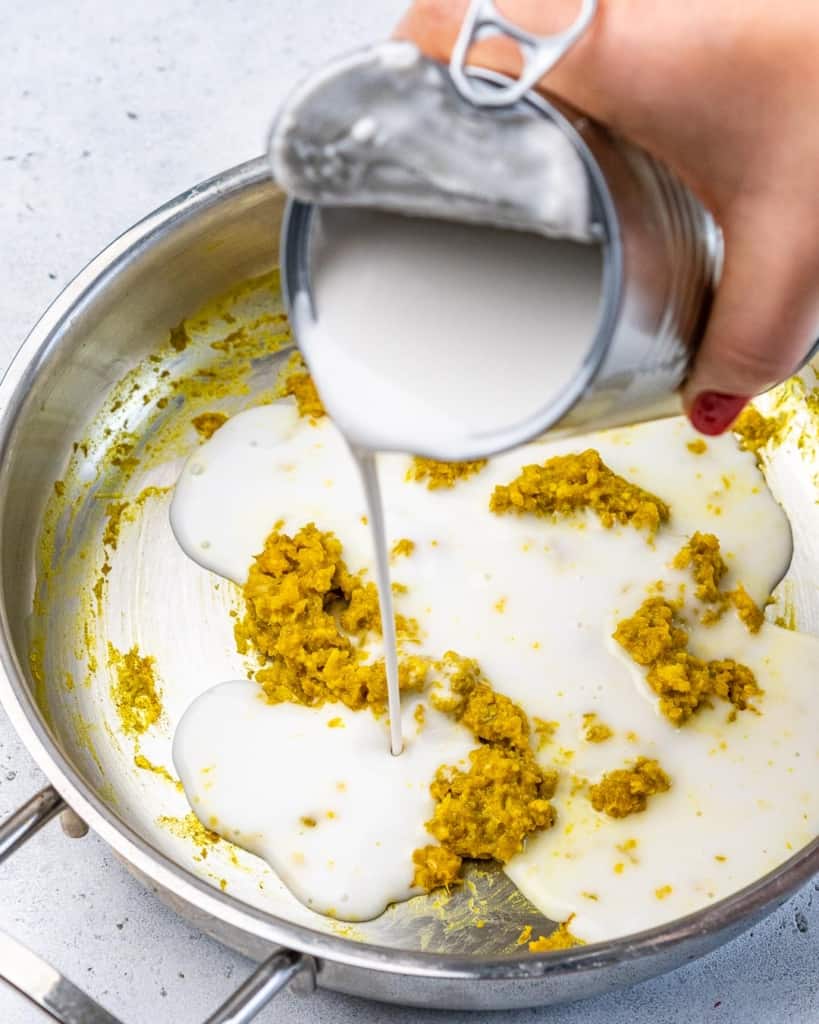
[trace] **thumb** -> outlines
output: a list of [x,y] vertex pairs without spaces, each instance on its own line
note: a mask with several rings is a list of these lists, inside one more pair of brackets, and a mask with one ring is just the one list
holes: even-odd
[[811,217],[788,216],[781,199],[755,197],[744,201],[729,211],[724,223],[725,263],[710,321],[690,376],[683,389],[683,403],[694,426],[703,433],[714,435],[725,432],[750,398],[788,377],[799,367],[819,335],[819,268],[815,243],[809,232]]

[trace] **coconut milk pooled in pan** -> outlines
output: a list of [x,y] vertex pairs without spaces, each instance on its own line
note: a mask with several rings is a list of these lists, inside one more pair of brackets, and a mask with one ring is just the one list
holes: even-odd
[[175,736],[173,757],[195,810],[210,827],[267,861],[296,897],[313,910],[350,921],[377,917],[389,904],[423,891],[412,886],[412,854],[430,841],[423,825],[433,812],[430,782],[440,764],[463,764],[473,744],[468,733],[432,710],[420,736],[414,716],[419,699],[404,702],[404,750],[400,758],[388,755],[384,725],[366,711],[356,713],[336,704],[317,709],[290,704],[268,705],[257,683],[245,680],[223,683],[192,704]]
[[[200,565],[243,586],[255,606],[248,681],[207,688],[179,723],[173,757],[192,807],[205,825],[266,858],[298,897],[312,907],[352,919],[370,916],[445,877],[483,828],[483,856],[496,856],[517,886],[546,916],[571,923],[572,934],[589,942],[662,923],[707,905],[760,877],[810,840],[819,830],[819,792],[813,784],[819,763],[818,641],[765,623],[755,634],[756,615],[791,558],[789,528],[754,461],[730,436],[702,442],[681,419],[567,440],[540,442],[466,468],[379,455],[402,672],[405,754],[390,758],[380,632],[370,590],[374,565],[362,489],[345,443],[327,416],[301,417],[288,400],[236,415],[192,455],[180,477],[172,508],[173,529],[182,547]],[[467,776],[476,759],[542,773],[520,802],[526,833],[518,853],[491,841],[499,779],[486,773],[477,796]],[[610,484],[615,515],[607,525],[603,505],[547,508],[549,473],[563,480],[583,466]],[[481,713],[455,720],[439,707],[446,673],[452,690],[471,678]],[[337,696],[305,707],[305,692],[316,680],[314,654]],[[326,625],[325,636],[300,628],[308,620]],[[492,726],[525,721],[525,735]],[[696,701],[683,690],[708,683]],[[240,612],[239,640],[250,634]]]

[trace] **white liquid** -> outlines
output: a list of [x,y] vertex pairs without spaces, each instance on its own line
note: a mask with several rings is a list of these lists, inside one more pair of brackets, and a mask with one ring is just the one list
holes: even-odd
[[[300,345],[328,410],[356,453],[398,450],[458,459],[503,448],[502,436],[566,393],[593,342],[600,314],[601,262],[598,247],[522,233],[363,210],[316,208],[311,238],[311,278],[317,319],[298,298],[294,318]],[[399,703],[394,621],[376,467],[372,457],[360,465],[372,530],[385,643],[393,755],[401,751]]]
[[315,212],[311,269],[316,321],[302,303],[293,311],[298,340],[331,417],[354,446],[375,451],[399,450],[452,459],[482,456],[498,448],[492,439],[529,419],[568,390],[594,340],[600,315],[601,255],[597,247],[520,233],[357,210],[327,209]]
[[389,564],[389,551],[386,538],[386,527],[377,469],[374,453],[352,451],[362,481],[375,563],[375,580],[378,593],[384,648],[384,658],[387,681],[388,707],[390,730],[390,750],[395,757],[403,752],[403,736],[398,665],[397,640]]
[[[469,733],[442,716],[430,713],[422,734],[418,737],[412,715],[416,701],[406,703],[406,747],[401,757],[391,757],[385,752],[383,726],[368,711],[352,712],[338,704],[316,710],[290,704],[268,705],[255,682],[235,681],[216,686],[193,703],[182,718],[174,738],[173,759],[191,805],[206,824],[267,861],[296,896],[311,909],[347,920],[367,920],[380,914],[390,902],[414,896],[412,851],[431,842],[423,824],[434,811],[428,787],[439,764],[461,764],[474,744]],[[260,800],[262,779],[266,791]]]
[[[445,492],[404,481],[409,459],[399,455],[378,456],[390,545],[406,536],[417,545],[412,556],[394,562],[393,577],[409,589],[395,596],[397,611],[417,618],[423,630],[418,652],[437,657],[450,648],[477,660],[494,688],[516,700],[529,715],[560,722],[554,740],[537,754],[540,763],[560,770],[556,826],[531,840],[505,871],[541,911],[558,921],[575,912],[572,931],[586,940],[609,938],[694,911],[763,876],[819,833],[819,712],[815,680],[819,674],[819,641],[767,625],[753,638],[729,612],[719,626],[692,630],[692,651],[705,657],[734,657],[752,667],[764,692],[759,715],[744,711],[729,725],[724,701],[676,730],[659,712],[641,674],[610,638],[615,622],[633,612],[654,580],[691,583],[689,576],[668,566],[692,531],[713,531],[720,537],[729,567],[726,588],[740,581],[759,603],[782,574],[790,555],[789,528],[749,453],[740,452],[732,436],[709,440],[707,453],[694,456],[685,445],[697,435],[680,419],[582,438],[536,443],[492,460],[486,470]],[[290,710],[255,700],[256,684],[243,684],[245,696],[222,697],[219,687],[202,695],[180,726],[174,757],[193,807],[206,824],[216,815],[215,829],[264,855],[301,899],[344,915],[366,916],[411,892],[411,848],[432,841],[422,826],[432,809],[419,796],[438,765],[464,756],[456,726],[437,720],[442,748],[421,756],[433,732],[417,733],[410,713],[417,698],[404,698],[405,754],[389,757],[387,722],[334,705],[315,711],[291,709],[311,721],[289,761],[275,752],[291,728]],[[329,420],[311,427],[286,401],[235,416],[191,457],[181,475],[171,508],[174,531],[185,551],[204,567],[241,583],[277,518],[291,535],[308,521],[338,534],[350,570],[375,569],[361,485],[345,443]],[[595,516],[560,522],[488,513],[491,490],[517,476],[522,465],[595,446],[609,467],[669,501],[673,516],[650,547],[642,533],[630,528],[603,529]],[[674,782],[670,792],[651,799],[647,812],[616,821],[595,813],[583,793],[572,794],[572,776],[594,780],[638,756],[657,757]],[[314,829],[305,840],[299,818],[315,807],[340,810],[321,786],[335,784],[341,764],[352,796],[339,822],[349,817],[351,831]],[[594,711],[616,734],[597,746],[584,740],[582,715]],[[389,846],[382,863],[359,856],[359,836],[375,836]],[[309,853],[316,873],[295,873],[276,851]],[[225,782],[206,790],[196,772],[212,764]],[[328,729],[326,719],[342,715],[348,729]],[[336,876],[320,867],[333,859]]]

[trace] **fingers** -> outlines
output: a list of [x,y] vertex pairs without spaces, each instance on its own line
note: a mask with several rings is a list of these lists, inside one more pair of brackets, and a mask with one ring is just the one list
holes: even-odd
[[727,429],[750,398],[793,374],[819,335],[819,267],[807,217],[797,209],[790,217],[780,201],[770,198],[745,201],[729,213],[725,230],[726,256],[723,277],[703,343],[683,392],[684,405],[694,426],[705,434],[720,434]]
[[[619,63],[607,58],[613,48],[619,54],[622,41],[614,34],[621,29],[611,23],[622,22],[616,6],[604,1],[589,29],[548,78],[548,88],[591,115],[604,120],[616,109],[609,101],[612,67]],[[413,41],[428,57],[443,62],[448,62],[468,5],[468,0],[416,0],[396,29],[396,37]],[[498,5],[514,22],[537,34],[548,35],[564,29],[576,19],[580,9],[580,0],[551,0],[547,5],[540,0],[515,0]],[[469,51],[469,63],[486,67],[516,78],[522,70],[522,58],[517,44],[507,37],[491,36],[475,44]]]
[[[673,52],[691,46],[690,37],[698,41],[701,33],[686,27],[691,18],[690,6],[709,6],[713,0],[689,0],[684,10],[678,5],[659,5],[653,0],[599,0],[598,10],[587,30],[542,82],[540,86],[637,141],[651,140],[653,126],[666,120],[664,114],[656,112],[659,100],[666,105],[666,98],[690,95],[686,86],[694,58],[671,63],[665,56],[670,47],[662,40],[673,40]],[[395,31],[396,37],[411,40],[430,58],[447,63],[469,4],[467,0],[415,0]],[[551,35],[564,29],[575,21],[581,8],[581,0],[496,0],[497,6],[511,21],[538,35]],[[507,37],[490,36],[473,45],[467,61],[518,78],[523,64],[517,44]]]

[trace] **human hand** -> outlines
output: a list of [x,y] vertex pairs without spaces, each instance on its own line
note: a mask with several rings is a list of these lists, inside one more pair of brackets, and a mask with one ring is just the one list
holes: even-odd
[[[814,0],[794,0],[775,6],[764,0],[689,0],[684,4],[639,0],[600,0],[600,9],[587,33],[543,82],[543,87],[648,150],[676,173],[713,213],[725,235],[725,264],[716,302],[696,362],[682,392],[685,408],[694,426],[708,435],[724,432],[751,397],[793,373],[819,335],[819,63],[819,7]],[[468,0],[415,0],[396,33],[415,42],[429,57],[448,61]],[[568,26],[578,13],[578,0],[506,0],[499,5],[510,19],[540,35]],[[503,37],[476,43],[469,61],[515,76],[522,65],[516,45]]]

